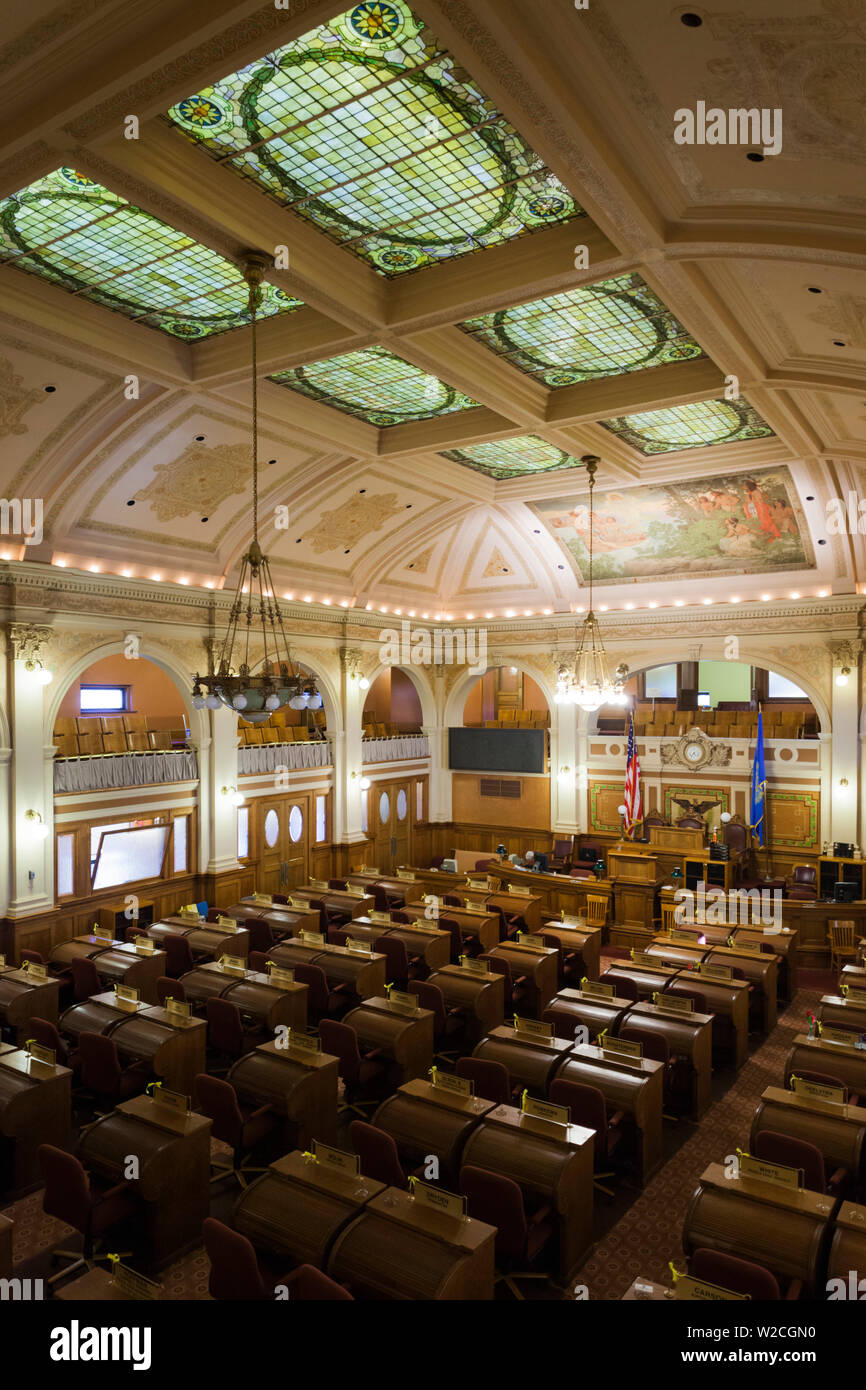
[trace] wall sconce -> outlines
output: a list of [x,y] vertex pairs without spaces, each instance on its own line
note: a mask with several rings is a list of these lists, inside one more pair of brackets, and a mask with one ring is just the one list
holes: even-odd
[[837,687],[843,687],[847,685],[850,672],[850,668],[847,666],[843,666],[835,679],[835,683]]
[[365,691],[370,688],[370,683],[369,679],[365,676],[360,676],[358,683],[360,689]]
[[237,807],[243,804],[245,800],[244,794],[240,793],[234,785],[230,785],[221,787],[221,796],[229,799],[234,806]]
[[360,789],[364,791],[368,790],[371,786],[371,782],[369,778],[354,771],[352,771],[350,775],[352,780],[359,780]]
[[43,663],[39,658],[30,658],[25,663],[25,670],[32,674],[37,682],[47,686],[53,679],[53,674]]
[[25,818],[30,824],[32,835],[37,839],[44,840],[48,837],[49,831],[49,827],[45,823],[40,812],[33,810],[27,810],[25,813]]
[[847,778],[841,778],[839,784],[841,788],[847,788],[849,784]]
[[559,770],[559,781],[567,781],[571,773],[571,769],[569,765],[563,765]]

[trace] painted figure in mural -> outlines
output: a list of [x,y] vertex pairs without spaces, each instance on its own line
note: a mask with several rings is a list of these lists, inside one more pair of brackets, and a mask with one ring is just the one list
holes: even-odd
[[744,510],[747,517],[753,516],[757,518],[762,529],[767,535],[770,540],[780,539],[780,532],[771,512],[769,499],[753,479],[746,479],[742,485],[747,495]]

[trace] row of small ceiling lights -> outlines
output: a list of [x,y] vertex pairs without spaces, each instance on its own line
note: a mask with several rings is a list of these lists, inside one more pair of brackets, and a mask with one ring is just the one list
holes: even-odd
[[[605,604],[598,605],[598,612],[623,611],[629,612],[645,608],[651,610],[667,607],[735,605],[755,600],[734,595],[726,599],[703,598],[700,602],[678,599],[671,602],[650,601],[645,604],[629,602],[616,607]],[[423,620],[454,621],[457,616],[451,613],[410,610],[366,603],[364,611]],[[465,612],[462,617],[467,621],[476,621],[553,615],[554,610],[547,608],[541,610],[521,610],[509,609],[496,613],[489,611],[483,613]],[[185,575],[170,581],[160,572],[134,576],[130,569],[113,572],[121,577],[147,579],[153,582],[167,582],[187,586],[214,589],[217,585],[211,580],[196,585]],[[318,599],[309,594],[297,595],[291,590],[281,596],[286,601],[318,602],[325,606],[332,606],[334,601],[329,597]],[[764,593],[759,596],[762,602],[786,599],[797,600],[811,595],[792,590],[787,595]],[[112,573],[99,564],[93,563],[86,567],[91,574]],[[826,599],[832,594],[828,588],[821,588],[811,596]],[[354,600],[339,600],[339,607],[347,609],[356,607]],[[69,562],[62,559],[54,559],[53,564],[60,568],[70,567]],[[569,611],[578,614],[585,612],[584,606],[575,606]],[[0,560],[9,561],[12,557],[8,552],[0,554]]]

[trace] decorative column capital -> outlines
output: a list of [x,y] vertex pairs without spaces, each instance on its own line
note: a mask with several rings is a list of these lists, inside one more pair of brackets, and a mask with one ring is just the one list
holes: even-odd
[[9,622],[7,629],[7,633],[13,659],[28,662],[43,662],[46,646],[54,637],[54,630],[51,626],[34,624]]
[[858,662],[858,651],[853,642],[849,640],[827,642],[832,661],[835,666],[847,666],[854,669]]

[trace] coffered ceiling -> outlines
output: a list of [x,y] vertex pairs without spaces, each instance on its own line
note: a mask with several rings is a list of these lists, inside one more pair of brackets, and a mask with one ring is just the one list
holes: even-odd
[[[866,482],[866,183],[860,76],[866,57],[866,21],[858,0],[714,0],[712,11],[614,0],[579,11],[571,0],[369,0],[353,6],[296,0],[287,8],[227,0],[132,7],[117,0],[32,5],[0,22],[0,485],[5,496],[43,500],[43,536],[0,535],[0,555],[171,583],[229,585],[250,535],[250,331],[241,263],[248,249],[269,257],[258,342],[259,491],[262,538],[281,592],[318,602],[454,617],[559,612],[586,606],[587,453],[599,456],[594,556],[600,608],[853,592],[866,577],[861,537],[828,533],[825,504]],[[675,111],[699,104],[782,111],[781,153],[755,145],[675,143]]]

